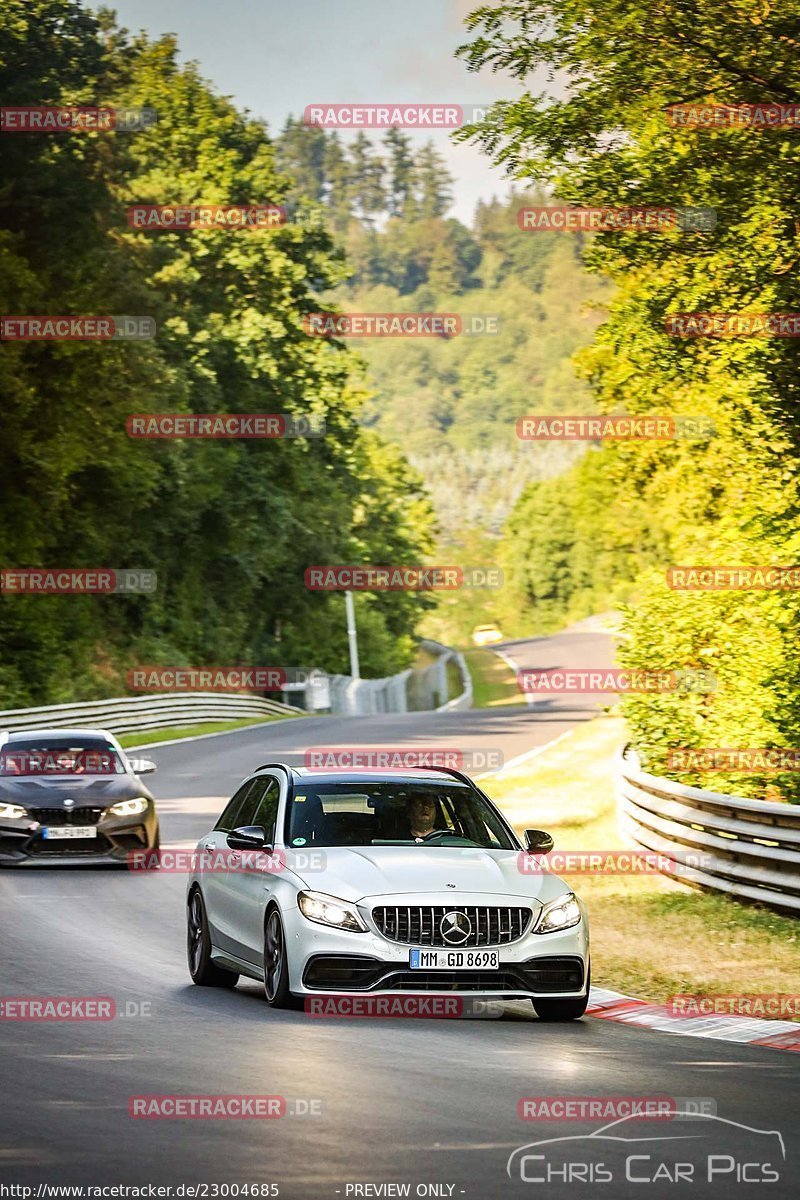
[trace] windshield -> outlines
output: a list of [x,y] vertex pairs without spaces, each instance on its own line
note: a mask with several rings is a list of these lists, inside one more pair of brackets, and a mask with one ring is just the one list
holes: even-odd
[[115,748],[102,740],[83,740],[78,744],[70,742],[30,739],[6,743],[0,751],[0,776],[65,775],[114,775],[125,774],[125,767]]
[[466,785],[435,782],[382,782],[299,783],[287,812],[286,845],[294,847],[310,846],[443,845],[468,845],[494,849],[517,849],[496,812],[480,794]]

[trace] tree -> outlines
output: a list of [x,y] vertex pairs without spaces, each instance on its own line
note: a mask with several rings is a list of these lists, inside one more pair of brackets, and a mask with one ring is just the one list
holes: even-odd
[[[19,135],[0,181],[0,299],[9,313],[145,314],[156,319],[157,337],[142,343],[8,342],[0,362],[6,429],[0,452],[5,487],[0,503],[3,566],[145,567],[158,571],[158,589],[152,597],[3,596],[0,600],[0,707],[109,695],[124,690],[127,669],[142,661],[192,664],[249,662],[347,669],[336,594],[309,592],[303,585],[305,567],[318,562],[377,561],[390,550],[417,561],[429,545],[428,513],[414,495],[418,485],[402,461],[388,463],[357,423],[362,399],[355,356],[340,345],[305,334],[302,320],[346,274],[328,232],[292,222],[271,231],[200,230],[150,235],[126,225],[125,207],[137,203],[285,201],[291,193],[264,128],[215,92],[192,65],[180,66],[175,39],[127,38],[106,15],[99,22],[70,0],[9,0],[0,16],[5,41],[0,76],[5,84],[19,71],[27,86],[19,102],[57,104],[79,101],[156,108],[159,126],[133,134]],[[127,415],[150,412],[279,412],[325,420],[325,437],[270,441],[133,441],[125,433]],[[372,605],[370,665],[379,675],[406,663],[418,605],[404,594],[388,594]],[[288,127],[290,145],[319,148],[318,131]]]
[[324,158],[325,188],[325,201],[330,212],[332,228],[340,235],[346,231],[353,211],[355,196],[354,182],[352,165],[343,146],[335,132],[329,136],[326,144]]
[[389,170],[389,180],[388,191],[390,215],[397,217],[415,215],[414,202],[416,175],[410,137],[395,126],[386,131],[383,141],[387,151]]
[[363,131],[359,131],[350,147],[353,178],[353,195],[355,203],[355,214],[369,228],[373,227],[377,216],[384,211],[387,199],[384,183],[385,163],[375,150],[372,143]]
[[291,201],[303,200],[321,201],[325,193],[326,183],[326,156],[329,140],[324,128],[308,125],[289,116],[275,143],[277,167],[292,180],[288,195]]
[[447,170],[444,159],[431,143],[426,143],[417,153],[414,166],[417,192],[417,211],[420,218],[440,217],[444,215],[452,203],[452,177]]
[[[544,69],[571,80],[564,99],[526,96],[496,105],[484,126],[466,131],[520,178],[533,178],[570,204],[712,208],[717,227],[598,235],[588,248],[588,263],[617,284],[609,318],[582,363],[602,409],[711,418],[716,436],[603,449],[606,463],[618,462],[625,539],[636,533],[656,550],[659,564],[637,578],[622,660],[637,667],[712,666],[720,681],[717,691],[701,696],[642,697],[626,704],[633,735],[654,768],[664,770],[669,746],[796,745],[800,729],[800,674],[794,647],[799,610],[796,592],[673,593],[664,575],[669,563],[747,564],[796,562],[800,551],[797,398],[800,350],[795,338],[681,338],[669,334],[668,315],[691,311],[777,313],[796,310],[798,259],[794,216],[800,206],[800,149],[790,131],[741,123],[704,125],[675,118],[673,106],[794,104],[800,97],[800,72],[796,52],[800,4],[733,6],[720,0],[670,0],[653,10],[639,0],[512,0],[477,10],[468,21],[476,36],[462,51],[473,70],[489,65],[523,80]],[[724,782],[755,795],[773,785],[769,777],[741,776],[731,781],[715,774],[697,779],[718,789]],[[783,776],[776,783],[791,798],[800,795],[798,777]]]

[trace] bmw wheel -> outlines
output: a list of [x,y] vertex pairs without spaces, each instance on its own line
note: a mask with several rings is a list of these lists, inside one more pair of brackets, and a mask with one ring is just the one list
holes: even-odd
[[222,987],[234,988],[239,978],[238,974],[218,967],[211,960],[211,943],[206,912],[201,892],[197,887],[190,896],[188,908],[187,939],[187,954],[190,973],[193,981],[197,986]]

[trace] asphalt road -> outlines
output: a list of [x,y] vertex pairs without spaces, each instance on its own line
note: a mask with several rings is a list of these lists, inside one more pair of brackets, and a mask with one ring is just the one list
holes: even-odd
[[[529,1195],[674,1196],[798,1196],[799,1057],[761,1048],[666,1035],[591,1018],[563,1027],[540,1024],[526,1003],[508,1004],[499,1020],[318,1019],[268,1010],[257,984],[243,980],[232,993],[195,988],[189,982],[184,953],[184,877],[167,873],[40,869],[0,873],[1,996],[110,996],[121,1014],[107,1023],[0,1022],[0,1198],[9,1186],[74,1185],[207,1185],[213,1199],[213,1185],[277,1185],[281,1197],[428,1195],[475,1198]],[[157,749],[153,790],[160,802],[164,843],[193,841],[207,831],[240,778],[261,762],[286,757],[295,762],[308,745],[361,743],[500,747],[508,759],[551,740],[594,711],[593,699],[563,697],[542,707],[360,719],[308,718]],[[635,1147],[634,1178],[662,1177],[649,1184],[625,1181],[626,1142],[579,1143],[584,1174],[565,1186],[509,1179],[505,1163],[514,1149],[537,1140],[589,1134],[605,1122],[592,1120],[566,1124],[520,1121],[517,1105],[522,1097],[627,1096],[708,1097],[724,1121],[704,1123],[677,1157],[714,1153],[719,1173],[709,1185],[698,1157],[691,1182],[673,1183],[673,1144],[651,1141]],[[277,1120],[135,1120],[128,1115],[129,1096],[150,1095],[284,1095],[290,1111]],[[519,666],[591,666],[609,663],[609,642],[601,635],[581,632],[511,646]],[[625,1137],[673,1138],[689,1129],[662,1122],[626,1126]],[[762,1170],[741,1165],[766,1159],[778,1167],[779,1182],[751,1182]],[[775,1137],[744,1132],[741,1126],[781,1133],[787,1158],[775,1164]],[[525,1175],[537,1177],[542,1161],[529,1159]]]

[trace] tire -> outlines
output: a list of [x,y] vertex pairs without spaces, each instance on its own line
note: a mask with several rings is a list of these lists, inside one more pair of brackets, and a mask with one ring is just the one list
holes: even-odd
[[302,1007],[302,999],[292,994],[289,989],[289,975],[284,928],[278,907],[272,906],[267,912],[264,937],[264,989],[267,1002],[271,1007],[279,1009],[298,1009]]
[[578,1019],[584,1016],[588,1004],[591,975],[590,969],[587,976],[586,991],[582,997],[563,999],[538,998],[532,1001],[535,1012],[541,1021],[548,1022],[564,1022]]
[[239,978],[238,973],[226,970],[215,965],[211,960],[211,945],[206,911],[201,892],[198,887],[192,893],[189,899],[187,918],[187,955],[190,974],[195,985],[207,987],[235,987]]

